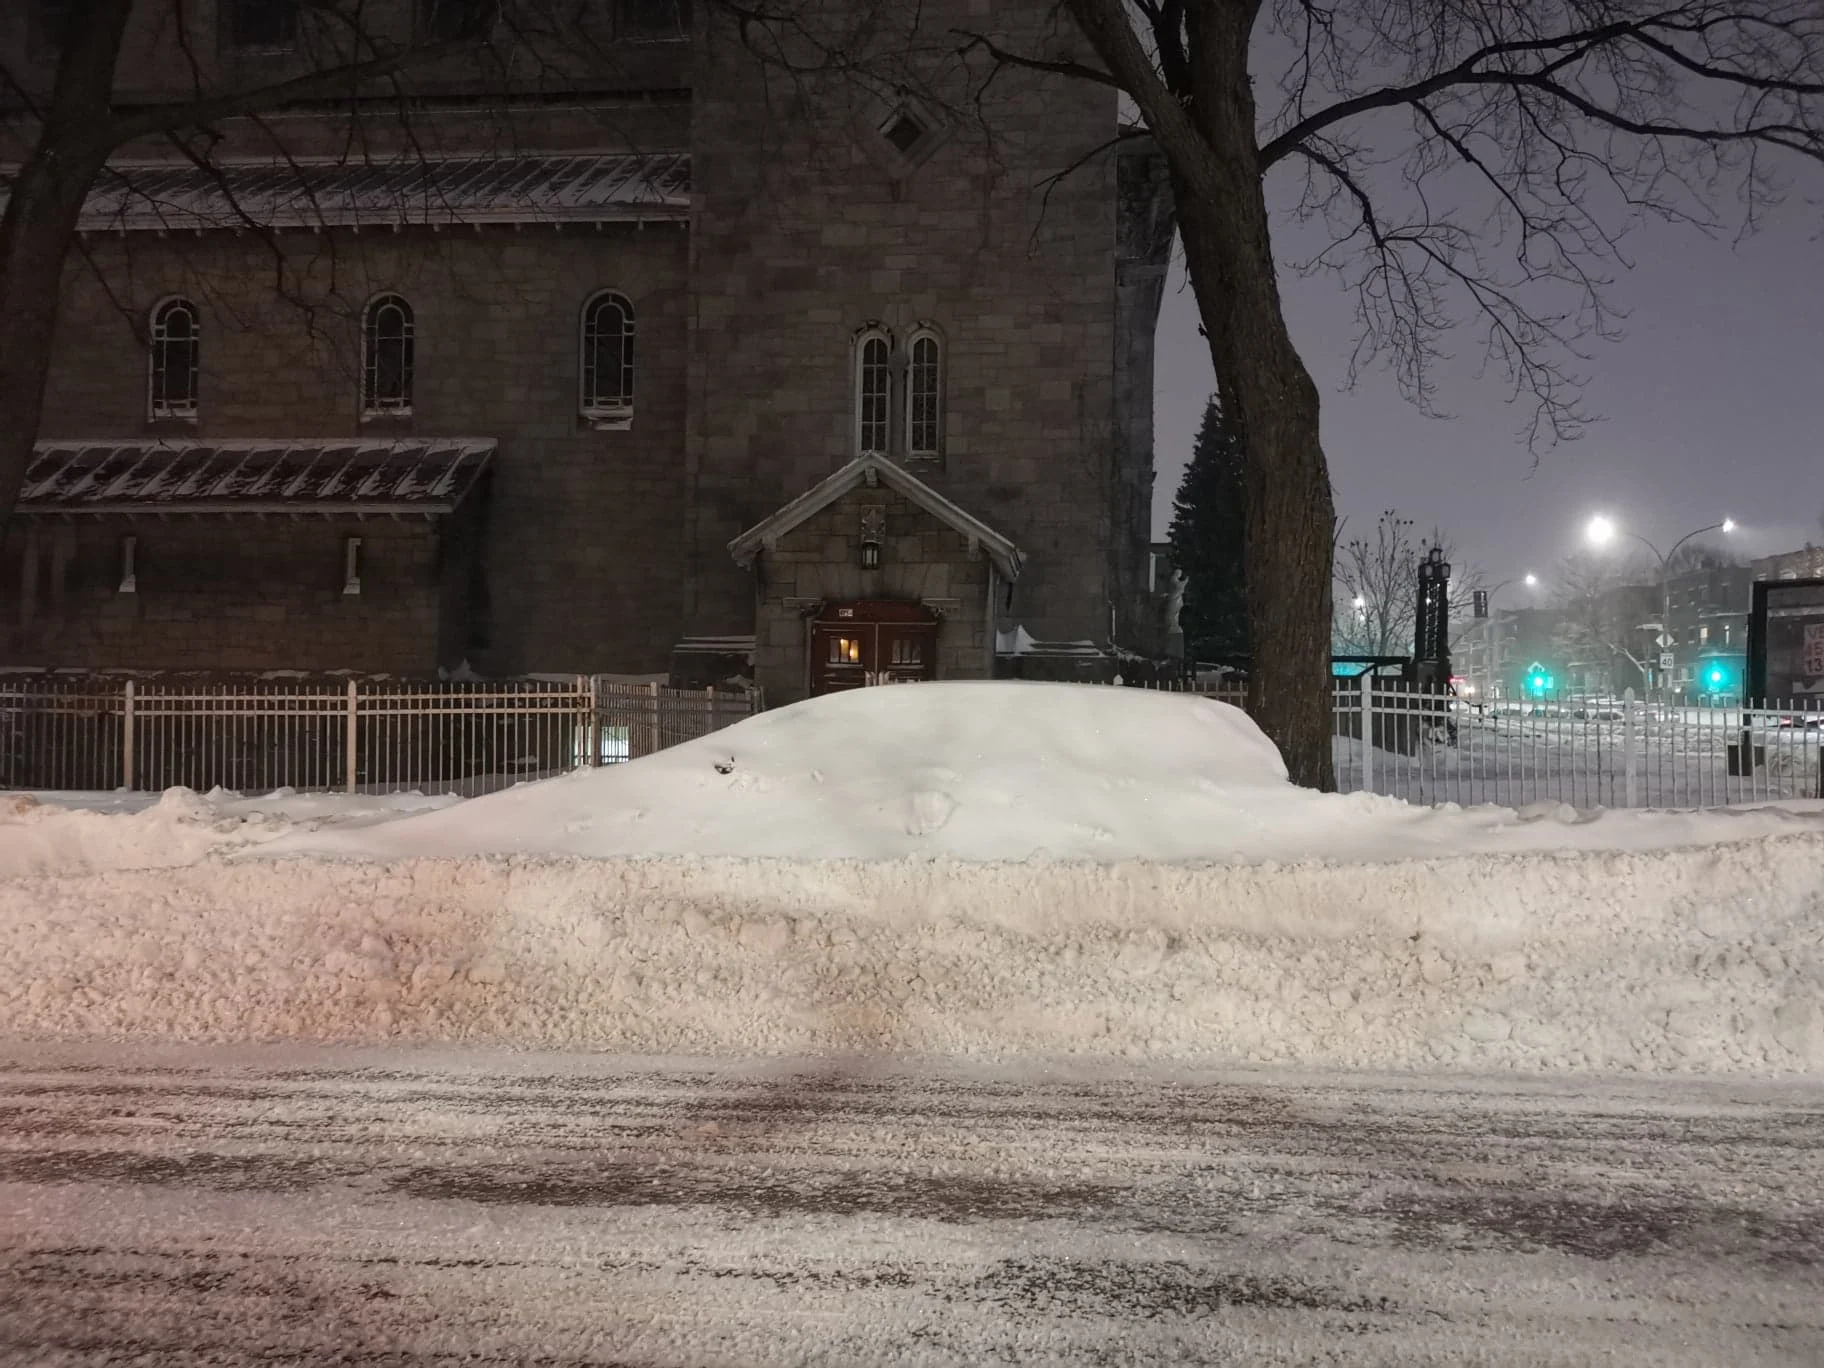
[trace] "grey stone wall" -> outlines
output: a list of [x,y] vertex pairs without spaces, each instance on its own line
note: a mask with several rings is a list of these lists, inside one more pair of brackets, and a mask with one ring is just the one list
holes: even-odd
[[[351,234],[285,233],[268,240],[224,235],[105,238],[89,244],[116,297],[112,300],[81,263],[70,268],[42,431],[44,438],[240,437],[481,436],[499,439],[479,553],[485,593],[470,661],[483,672],[664,670],[682,611],[686,231],[680,224],[595,229],[505,228]],[[637,339],[635,417],[626,431],[596,431],[578,416],[578,317],[585,298],[602,287],[620,290],[635,306]],[[363,422],[359,410],[357,318],[366,299],[383,288],[404,294],[416,313],[416,404],[410,418]],[[200,415],[195,423],[148,423],[142,330],[149,307],[169,294],[185,294],[202,309],[203,340]],[[284,636],[267,635],[265,667],[297,667]]]
[[[947,116],[926,108],[945,137],[914,170],[897,163],[874,129],[892,110],[840,83],[800,82],[760,70],[731,33],[713,23],[698,62],[692,141],[698,208],[693,241],[689,458],[695,594],[689,605],[690,631],[711,634],[741,630],[750,613],[748,584],[727,559],[726,542],[854,456],[852,341],[857,328],[878,320],[903,335],[917,322],[934,324],[948,342],[943,460],[918,475],[1015,540],[1030,559],[1011,614],[1037,636],[1106,639],[1110,599],[1110,486],[1115,228],[1112,157],[1092,155],[1115,134],[1115,99],[1098,88],[1009,71],[994,82],[978,123],[954,82],[937,93],[958,103]],[[1012,47],[1064,56],[1084,46],[1054,6],[1035,1],[994,5],[991,23]],[[916,9],[932,34],[989,23],[987,6],[968,0],[935,0]],[[1087,159],[1048,190],[1048,179]]]
[[[288,669],[428,674],[438,666],[446,595],[461,590],[445,581],[438,526],[423,520],[130,519],[107,517],[66,521],[16,520],[0,557],[0,601],[8,605],[0,630],[7,664],[82,668],[217,671]],[[362,537],[361,593],[343,594],[344,537]],[[121,593],[121,537],[135,535],[137,592]]]
[[[846,494],[780,539],[778,546],[763,553],[757,565],[756,677],[771,707],[807,696],[807,610],[816,602],[882,599],[926,603],[940,611],[936,669],[938,679],[985,678],[991,674],[992,623],[988,591],[993,568],[985,556],[970,551],[967,540],[892,490],[861,488]],[[886,529],[880,568],[866,571],[860,565],[861,510],[871,506],[885,509]]]
[[1162,604],[1148,587],[1154,484],[1154,359],[1158,316],[1176,229],[1168,166],[1150,137],[1123,143],[1118,160],[1117,219],[1119,233],[1115,304],[1114,431],[1109,500],[1114,531],[1109,548],[1117,614],[1117,644],[1147,654],[1166,654],[1171,649]]

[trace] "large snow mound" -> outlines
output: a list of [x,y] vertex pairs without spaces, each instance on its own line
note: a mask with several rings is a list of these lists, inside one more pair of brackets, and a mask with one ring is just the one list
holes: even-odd
[[998,681],[933,683],[851,691],[761,714],[730,728],[634,762],[526,785],[441,811],[353,831],[332,828],[274,839],[260,853],[379,859],[515,854],[600,858],[664,856],[882,860],[916,857],[977,861],[1381,861],[1452,854],[1557,849],[1650,849],[1824,829],[1824,816],[1815,808],[1723,814],[1606,813],[1600,822],[1556,804],[1534,810],[1425,808],[1374,795],[1325,795],[1293,786],[1275,747],[1240,709],[1202,697],[1111,687]]

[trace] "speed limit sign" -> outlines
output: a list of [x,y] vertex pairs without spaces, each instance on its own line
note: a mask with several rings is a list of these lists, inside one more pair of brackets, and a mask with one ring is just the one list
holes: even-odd
[[1813,678],[1824,677],[1824,623],[1812,623],[1805,626],[1801,654],[1801,668],[1804,675]]

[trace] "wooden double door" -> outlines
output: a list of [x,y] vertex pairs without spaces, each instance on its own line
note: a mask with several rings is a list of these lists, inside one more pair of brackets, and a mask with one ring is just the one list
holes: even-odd
[[935,678],[938,620],[930,610],[919,604],[891,601],[860,601],[827,605],[812,624],[809,657],[809,688],[812,695],[880,684],[919,682]]

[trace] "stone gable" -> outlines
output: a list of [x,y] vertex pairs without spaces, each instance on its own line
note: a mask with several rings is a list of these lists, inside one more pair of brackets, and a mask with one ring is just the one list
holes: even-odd
[[[930,606],[939,616],[937,678],[986,678],[993,672],[989,588],[995,578],[988,558],[958,533],[896,491],[862,486],[845,494],[786,533],[760,555],[753,570],[757,606],[756,677],[772,705],[805,697],[809,620],[823,604],[867,600],[894,600]],[[880,568],[864,569],[860,561],[864,511],[875,508],[885,515]]]

